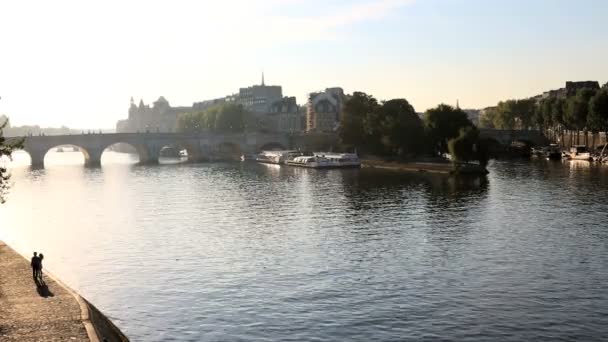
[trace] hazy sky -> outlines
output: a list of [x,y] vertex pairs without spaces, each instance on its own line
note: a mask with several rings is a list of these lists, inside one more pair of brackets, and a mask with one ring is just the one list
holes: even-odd
[[453,104],[459,99],[461,106],[475,108],[491,105],[502,99],[532,96],[544,90],[561,87],[566,80],[597,80],[604,84],[608,77],[608,0],[253,0],[143,1],[21,0],[0,2],[0,113],[10,116],[13,124],[67,125],[76,128],[109,128],[126,116],[130,97],[150,103],[163,94],[172,105],[190,105],[194,102],[235,93],[238,88],[259,83],[261,71],[265,72],[267,84],[282,85],[284,95],[297,96],[299,103],[304,103],[307,92],[340,85],[349,93],[356,90],[368,92],[380,99],[405,97],[419,112],[443,102]]

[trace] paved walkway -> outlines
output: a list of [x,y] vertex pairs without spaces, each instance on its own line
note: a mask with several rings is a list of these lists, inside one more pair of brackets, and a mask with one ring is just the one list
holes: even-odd
[[32,277],[32,272],[28,261],[5,244],[0,241],[0,341],[90,341],[81,317],[81,309],[78,302],[74,296],[48,276],[44,276],[46,287],[37,287]]

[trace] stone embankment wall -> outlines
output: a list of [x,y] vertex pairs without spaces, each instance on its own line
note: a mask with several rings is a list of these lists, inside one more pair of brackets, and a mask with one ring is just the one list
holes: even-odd
[[47,272],[43,276],[43,282],[34,280],[29,262],[0,240],[0,341],[99,341],[118,342],[129,341],[116,326],[92,305]]

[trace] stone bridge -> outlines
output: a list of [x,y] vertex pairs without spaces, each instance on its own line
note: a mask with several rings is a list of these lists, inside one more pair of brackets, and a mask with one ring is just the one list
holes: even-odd
[[120,143],[131,145],[138,152],[141,164],[152,164],[157,163],[161,149],[166,146],[171,146],[186,150],[188,155],[188,161],[193,162],[205,161],[216,155],[239,155],[243,153],[252,153],[264,149],[280,148],[285,149],[292,146],[293,136],[285,134],[268,134],[254,133],[250,134],[238,133],[192,133],[131,133],[97,134],[64,135],[48,136],[28,136],[24,138],[23,149],[30,154],[32,166],[37,167],[43,166],[46,153],[53,148],[62,145],[69,145],[78,147],[85,157],[85,166],[101,166],[101,154],[107,148],[115,144]]
[[514,142],[524,142],[531,146],[542,146],[548,144],[548,140],[540,130],[510,130],[488,129],[480,129],[480,137],[492,139],[504,146],[510,146]]

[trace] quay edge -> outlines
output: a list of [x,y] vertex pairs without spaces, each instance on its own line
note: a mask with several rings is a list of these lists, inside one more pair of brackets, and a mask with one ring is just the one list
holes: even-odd
[[44,278],[46,285],[42,288],[36,286],[33,280],[29,261],[6,244],[0,240],[0,310],[7,315],[0,315],[0,340],[4,341],[39,340],[66,340],[100,342],[121,342],[130,340],[102,312],[48,271],[44,271]]

